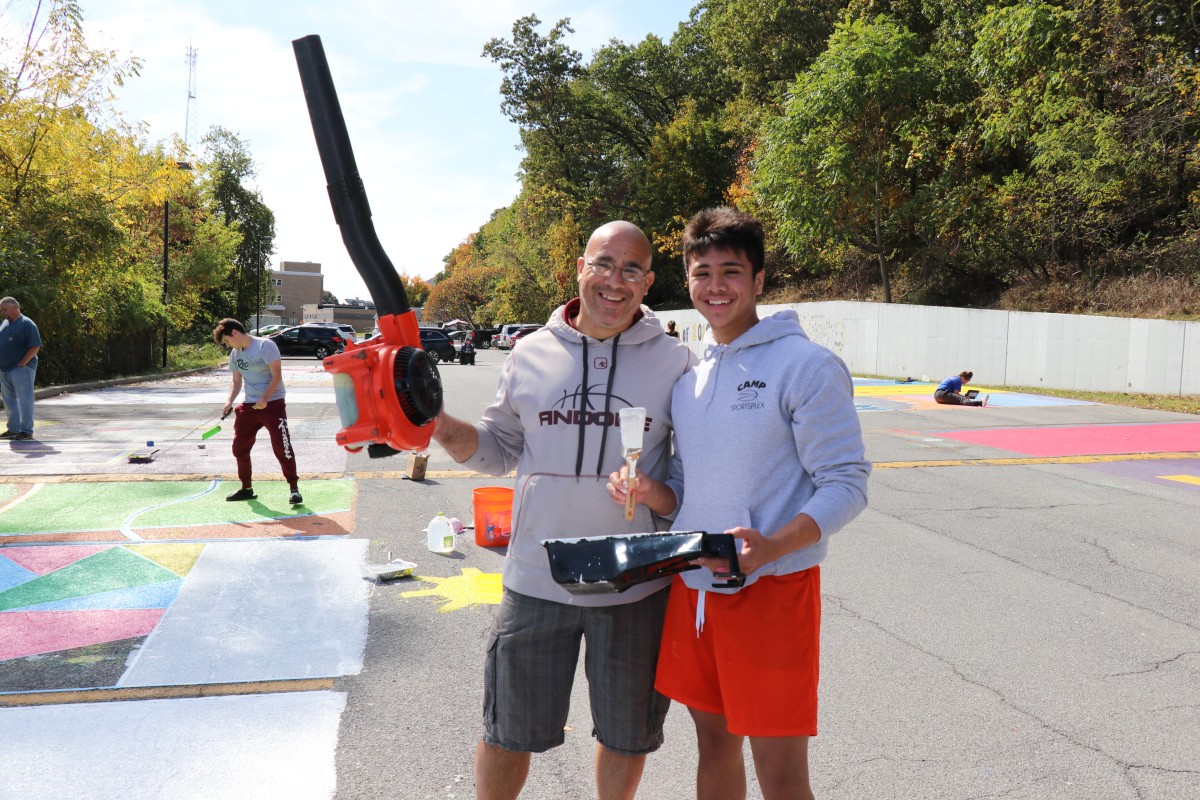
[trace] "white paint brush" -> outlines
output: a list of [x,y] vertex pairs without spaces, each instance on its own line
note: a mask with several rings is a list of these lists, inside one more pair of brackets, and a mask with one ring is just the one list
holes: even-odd
[[646,417],[646,409],[640,407],[620,409],[619,413],[621,436],[624,457],[628,465],[627,497],[625,507],[625,518],[628,522],[634,519],[634,487],[636,479],[636,463],[641,454]]

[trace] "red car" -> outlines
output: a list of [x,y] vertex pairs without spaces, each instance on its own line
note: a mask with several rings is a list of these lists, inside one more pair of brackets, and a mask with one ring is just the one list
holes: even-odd
[[514,347],[523,338],[535,331],[540,329],[545,326],[539,325],[530,325],[522,328],[512,335],[511,346]]

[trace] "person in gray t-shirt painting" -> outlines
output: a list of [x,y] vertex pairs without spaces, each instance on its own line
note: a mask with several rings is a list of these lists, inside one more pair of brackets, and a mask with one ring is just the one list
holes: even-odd
[[234,429],[233,453],[236,458],[241,489],[227,496],[228,501],[252,500],[258,498],[252,487],[252,467],[250,454],[259,429],[266,427],[276,457],[290,489],[289,503],[294,506],[302,505],[303,499],[298,488],[298,476],[294,452],[288,430],[280,354],[277,345],[271,340],[247,334],[243,325],[237,319],[227,318],[219,322],[213,332],[213,339],[219,345],[230,348],[229,368],[232,375],[232,386],[222,414],[229,415],[239,394],[244,389],[244,402],[237,406]]

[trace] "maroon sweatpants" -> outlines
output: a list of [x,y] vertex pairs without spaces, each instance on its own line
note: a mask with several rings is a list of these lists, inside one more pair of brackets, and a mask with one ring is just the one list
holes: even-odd
[[281,398],[267,403],[264,409],[256,410],[251,403],[240,403],[235,410],[233,454],[237,462],[238,474],[242,486],[249,487],[252,483],[251,451],[256,440],[258,430],[265,427],[269,434],[273,450],[288,485],[294,490],[297,486],[298,477],[296,463],[287,424],[285,400]]

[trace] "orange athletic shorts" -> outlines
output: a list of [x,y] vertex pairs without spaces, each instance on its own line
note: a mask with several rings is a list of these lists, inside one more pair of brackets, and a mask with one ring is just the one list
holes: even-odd
[[705,592],[705,621],[699,637],[696,631],[696,611],[700,592],[688,588],[678,575],[672,583],[657,669],[656,690],[690,708],[725,716],[729,733],[746,736],[815,736],[817,732],[817,691],[819,675],[819,639],[821,610],[819,566],[801,572],[763,578],[733,594]]

